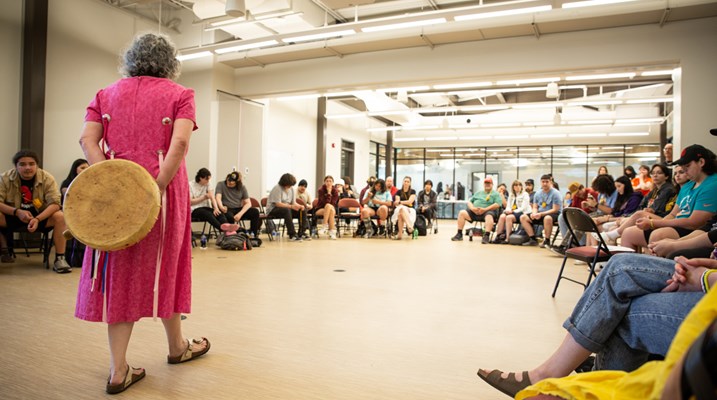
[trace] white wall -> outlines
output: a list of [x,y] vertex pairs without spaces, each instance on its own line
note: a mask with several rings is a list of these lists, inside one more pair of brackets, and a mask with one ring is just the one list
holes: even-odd
[[22,29],[22,1],[13,1],[3,5],[3,10],[0,14],[0,50],[3,55],[0,59],[0,106],[0,121],[3,121],[3,128],[0,134],[0,142],[4,144],[0,148],[0,172],[12,168],[12,156],[19,150],[21,125],[20,118],[21,83],[22,79],[21,71],[22,49],[21,45]]
[[244,68],[237,71],[239,93],[244,95],[255,94],[261,95],[326,88],[370,87],[379,84],[400,85],[423,84],[439,80],[455,80],[463,77],[478,80],[482,77],[512,76],[537,73],[673,63],[678,63],[683,67],[682,98],[682,119],[675,133],[691,136],[688,141],[717,145],[717,140],[706,134],[708,129],[717,127],[717,113],[712,112],[717,101],[717,81],[714,77],[714,67],[717,63],[717,17],[681,22],[669,22],[661,28],[656,24],[568,33],[542,35],[538,40],[534,36],[478,41],[438,46],[432,49],[424,47],[351,55],[340,58],[330,58],[269,65],[263,68]]
[[265,145],[263,167],[264,172],[262,196],[277,184],[281,175],[288,172],[295,176],[297,180],[306,179],[308,183],[307,188],[314,198],[318,185],[314,180],[316,168],[316,121],[317,111],[316,100],[310,100],[286,102],[274,100],[259,100],[266,104],[264,139]]
[[[338,120],[334,119],[328,121],[327,128],[327,174],[331,175],[336,179],[340,178],[341,156],[341,143],[342,139],[354,143],[354,186],[361,189],[369,176],[368,166],[370,145],[370,138],[366,131],[365,120],[352,119]],[[353,111],[347,107],[339,105],[334,102],[329,102],[327,106],[327,113],[332,114],[336,114],[349,113]]]

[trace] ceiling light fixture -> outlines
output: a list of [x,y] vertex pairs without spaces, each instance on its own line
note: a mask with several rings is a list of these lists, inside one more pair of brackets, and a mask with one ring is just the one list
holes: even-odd
[[611,105],[617,105],[625,103],[623,100],[594,100],[592,101],[584,101],[566,102],[564,106],[590,106]]
[[428,141],[435,141],[452,140],[457,140],[457,138],[456,136],[452,136],[450,137],[426,137],[425,140]]
[[594,6],[607,5],[622,3],[637,1],[635,0],[586,0],[584,1],[580,1],[565,3],[562,4],[562,8],[578,8]]
[[494,138],[491,136],[463,136],[458,138],[461,140],[490,140]]
[[631,72],[627,73],[622,73],[600,74],[591,75],[573,76],[568,76],[564,79],[567,81],[598,80],[617,79],[627,78],[631,79],[636,76],[636,72]]
[[399,142],[418,141],[422,141],[426,138],[414,137],[409,137],[407,138],[394,138],[393,141],[395,142]]
[[[546,78],[537,78],[527,79],[505,80],[496,82],[497,85],[518,85],[536,83],[547,83],[561,80],[559,77],[548,77]],[[535,90],[545,90],[545,88],[532,88]]]
[[361,31],[366,33],[373,32],[379,32],[383,31],[400,29],[430,25],[435,25],[445,23],[447,22],[446,18],[433,18],[431,19],[412,21],[397,23],[382,25],[370,26],[361,28]]
[[626,104],[639,104],[652,103],[656,103],[673,102],[674,100],[673,98],[669,97],[665,97],[661,98],[655,98],[639,99],[625,100]]
[[180,61],[184,61],[201,58],[206,57],[213,55],[213,53],[209,51],[202,51],[202,52],[187,54],[185,54],[179,55],[175,58]]
[[433,89],[440,90],[459,89],[464,88],[468,88],[487,87],[492,86],[492,82],[470,82],[472,83],[449,84],[441,84],[433,85]]
[[537,109],[552,108],[559,107],[563,106],[563,103],[557,102],[545,102],[541,103],[528,103],[511,105],[511,109]]
[[480,124],[481,127],[488,128],[493,128],[512,127],[516,127],[520,126],[520,123],[514,123],[510,122],[512,123],[488,123]]
[[385,88],[381,88],[375,89],[376,92],[391,93],[395,93],[403,91],[408,92],[422,91],[429,90],[430,86],[425,85],[423,86],[403,87]]
[[607,119],[603,119],[605,120],[582,120],[566,121],[568,125],[584,125],[603,124],[609,124],[613,123],[613,120]]
[[576,133],[574,134],[570,134],[567,136],[572,137],[604,137],[608,135],[605,133]]
[[264,41],[246,44],[236,46],[221,48],[214,50],[216,54],[223,54],[227,53],[253,49],[272,46],[278,44],[278,41],[274,40],[267,40],[269,41]]
[[614,137],[634,136],[648,136],[649,134],[649,132],[630,132],[626,133],[609,133],[609,136]]
[[407,115],[411,114],[411,110],[405,109],[407,110],[396,110],[376,111],[372,111],[368,112],[369,117],[370,116],[381,116],[402,115]]
[[[539,135],[530,135],[530,138],[563,138],[567,136],[566,134],[543,134]],[[525,156],[529,155],[527,154],[525,154]],[[521,154],[522,157],[524,154]]]
[[299,42],[309,41],[323,39],[334,38],[353,35],[357,32],[353,29],[345,29],[347,30],[332,31],[306,35],[298,36],[283,38],[282,42],[286,43]]
[[368,113],[353,113],[349,114],[326,114],[323,116],[327,119],[344,119],[359,118],[366,117]]
[[462,21],[500,17],[505,16],[525,14],[543,12],[552,10],[552,5],[542,5],[544,6],[527,7],[523,8],[509,9],[498,11],[493,11],[462,15],[458,15],[454,17],[454,20],[459,22]]
[[384,126],[386,127],[367,128],[366,131],[369,132],[383,132],[394,131],[398,131],[402,130],[402,126]]
[[669,75],[671,76],[674,72],[674,70],[659,70],[657,71],[645,71],[640,73],[640,76],[658,76]]

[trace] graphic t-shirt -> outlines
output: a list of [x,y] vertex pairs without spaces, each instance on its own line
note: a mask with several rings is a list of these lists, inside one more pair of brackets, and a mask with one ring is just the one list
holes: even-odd
[[23,210],[30,211],[34,216],[38,215],[38,210],[37,212],[36,206],[33,201],[33,192],[35,180],[34,178],[31,180],[27,180],[21,179],[21,184],[20,189],[22,201],[21,208]]

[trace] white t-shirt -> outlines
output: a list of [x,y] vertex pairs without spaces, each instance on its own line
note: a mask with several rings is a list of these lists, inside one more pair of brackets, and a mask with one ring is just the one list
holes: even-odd
[[[208,193],[208,186],[202,185],[194,181],[190,181],[189,187],[190,189],[190,199],[201,197]],[[198,208],[203,207],[207,207],[212,208],[211,200],[207,199],[199,203],[191,206],[192,211]]]

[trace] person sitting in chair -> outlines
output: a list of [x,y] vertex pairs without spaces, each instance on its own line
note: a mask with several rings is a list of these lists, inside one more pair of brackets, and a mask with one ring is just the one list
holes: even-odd
[[529,215],[523,214],[520,218],[521,224],[524,229],[530,238],[530,240],[522,245],[530,246],[534,246],[538,245],[534,225],[541,224],[544,226],[544,241],[541,247],[549,246],[549,240],[553,225],[553,221],[557,219],[561,210],[562,202],[562,197],[558,191],[552,187],[551,175],[546,175],[541,176],[541,190],[536,192],[532,206],[533,210]]
[[418,209],[417,212],[425,217],[428,224],[427,228],[428,230],[432,229],[432,222],[436,215],[437,199],[438,196],[436,192],[432,190],[432,182],[430,179],[425,181],[423,190],[419,192],[417,200]]
[[501,206],[503,200],[501,196],[498,192],[493,190],[493,183],[492,178],[488,177],[484,181],[484,191],[476,191],[468,202],[466,210],[461,210],[458,215],[457,226],[459,232],[450,240],[457,241],[462,241],[463,237],[462,232],[465,223],[478,221],[486,224],[482,242],[484,244],[489,243],[492,230],[494,225],[498,218],[498,210]]
[[47,228],[53,228],[53,240],[56,250],[56,255],[52,270],[58,273],[71,273],[71,267],[64,258],[64,252],[66,240],[62,234],[66,228],[64,217],[60,207],[61,201],[60,191],[56,182],[52,175],[38,167],[39,157],[34,151],[22,150],[14,155],[13,160],[14,168],[3,173],[0,179],[0,228],[2,232],[0,236],[0,254],[2,254],[2,262],[12,262],[7,245],[6,235],[10,235],[15,231],[26,229],[30,233],[38,231],[42,232]]

